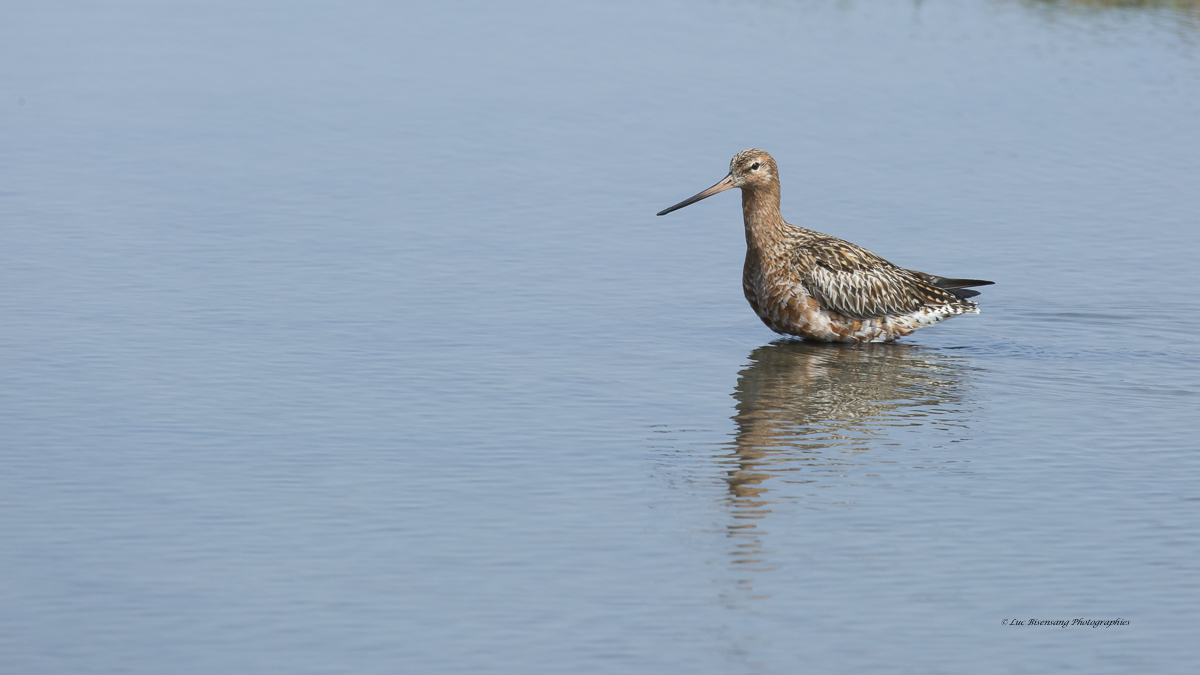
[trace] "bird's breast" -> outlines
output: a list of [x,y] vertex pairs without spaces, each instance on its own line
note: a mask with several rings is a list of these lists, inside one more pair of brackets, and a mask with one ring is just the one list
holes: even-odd
[[743,275],[743,288],[745,296],[754,311],[767,326],[776,332],[793,335],[803,335],[804,328],[811,324],[820,310],[819,303],[808,294],[799,275],[782,265],[774,264],[748,252]]

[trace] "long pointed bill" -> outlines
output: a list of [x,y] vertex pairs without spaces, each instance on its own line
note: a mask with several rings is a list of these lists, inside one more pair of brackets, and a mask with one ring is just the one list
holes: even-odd
[[657,215],[662,216],[713,195],[735,187],[733,176],[730,174],[713,186],[679,203],[661,211]]

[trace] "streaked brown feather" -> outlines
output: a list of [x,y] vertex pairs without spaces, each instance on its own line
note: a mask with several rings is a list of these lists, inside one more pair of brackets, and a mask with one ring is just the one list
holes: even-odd
[[855,319],[867,319],[913,312],[924,306],[952,305],[960,302],[958,298],[927,280],[928,276],[899,267],[855,244],[805,228],[790,226],[785,232],[792,265],[805,288],[820,304],[822,308]]

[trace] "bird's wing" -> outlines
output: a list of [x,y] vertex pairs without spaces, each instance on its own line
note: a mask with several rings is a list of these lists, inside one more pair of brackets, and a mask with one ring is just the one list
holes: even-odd
[[844,241],[831,238],[805,246],[798,262],[804,270],[803,283],[806,289],[824,308],[854,319],[866,319],[907,314],[929,305],[938,306],[962,302],[951,293],[905,269],[896,266],[867,250]]

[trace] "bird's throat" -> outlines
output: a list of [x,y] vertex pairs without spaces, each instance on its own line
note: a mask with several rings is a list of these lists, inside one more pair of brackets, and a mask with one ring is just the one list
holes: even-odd
[[780,193],[777,185],[747,187],[742,188],[742,204],[746,236],[748,249],[752,251],[763,251],[771,249],[780,241],[787,226],[782,217],[780,210]]

